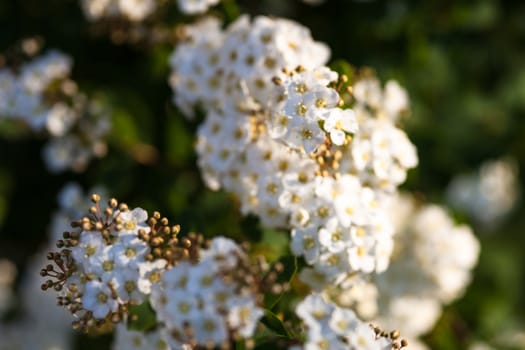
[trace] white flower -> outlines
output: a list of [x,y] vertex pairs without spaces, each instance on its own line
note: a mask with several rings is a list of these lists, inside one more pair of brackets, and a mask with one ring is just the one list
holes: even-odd
[[108,314],[108,313],[117,311],[119,305],[117,300],[112,297],[112,292],[108,285],[99,281],[94,280],[86,283],[84,294],[82,297],[82,304],[84,309],[93,312],[93,316],[100,319],[105,318]]
[[74,110],[62,103],[57,103],[52,106],[46,114],[46,123],[47,129],[51,135],[56,136],[62,136],[69,131],[78,117]]
[[125,267],[138,268],[138,264],[145,261],[145,256],[149,253],[150,249],[146,242],[140,239],[136,238],[130,238],[126,239],[122,239],[118,242],[112,245],[112,250],[115,257],[115,261],[118,267]]
[[192,322],[192,320],[200,315],[199,305],[200,299],[197,294],[189,292],[186,290],[183,289],[179,290],[173,290],[169,292],[169,297],[165,306],[165,312],[160,320],[165,322],[167,327],[178,329],[184,329],[186,323]]
[[318,230],[319,236],[319,241],[328,251],[336,253],[342,251],[348,244],[350,240],[350,229],[341,227],[339,222],[336,218],[332,218],[327,221],[326,225]]
[[357,349],[362,350],[382,350],[380,343],[376,338],[376,336],[372,328],[368,324],[362,323],[358,324],[354,332],[348,335],[349,344]]
[[291,234],[292,236],[291,249],[294,255],[300,256],[304,256],[305,260],[310,264],[314,263],[318,259],[319,253],[319,244],[317,236],[317,228],[314,226],[310,226],[303,229],[299,228],[293,229]]
[[387,350],[392,348],[392,340],[386,337],[377,337],[374,331],[370,325],[358,319],[352,311],[347,309],[341,308],[330,302],[325,301],[320,295],[314,294],[310,294],[296,306],[296,313],[303,321],[307,328],[307,335],[304,349],[314,349],[318,350],[327,349],[383,350]]
[[193,318],[190,323],[194,331],[194,335],[197,341],[197,344],[205,346],[210,343],[215,344],[221,344],[228,339],[227,328],[224,320],[218,313],[210,311],[203,310],[198,316]]
[[312,294],[307,296],[304,300],[299,303],[296,308],[296,313],[306,324],[310,329],[323,329],[323,327],[327,326],[333,311],[334,311],[334,305],[325,301],[320,295]]
[[137,284],[139,291],[147,295],[151,294],[151,289],[152,285],[159,282],[166,265],[167,261],[162,259],[158,259],[152,262],[147,261],[138,264],[140,277]]
[[113,277],[111,280],[111,284],[113,285],[116,290],[120,303],[124,303],[132,301],[136,304],[139,304],[145,300],[145,295],[139,291],[138,286],[139,274],[137,269],[127,269],[119,269],[117,273]]
[[264,315],[264,310],[256,306],[254,300],[249,299],[245,300],[235,300],[229,305],[228,320],[230,327],[235,329],[245,338],[249,338],[253,336],[255,328],[259,319]]
[[335,108],[330,110],[325,117],[324,125],[323,126],[325,131],[329,133],[331,141],[336,145],[340,146],[344,144],[345,139],[347,133],[354,133],[358,130],[358,126],[355,114],[351,109],[342,110],[342,109]]
[[79,242],[77,246],[71,248],[71,254],[73,258],[77,263],[82,265],[86,271],[93,272],[93,265],[99,265],[97,257],[100,256],[106,247],[106,243],[102,237],[99,233],[95,231],[91,232],[87,231],[83,231],[80,237]]
[[[385,268],[386,255],[393,253],[388,269],[373,278],[370,283],[355,284],[351,291],[340,297],[340,301],[347,305],[357,305],[358,315],[372,320],[383,327],[399,329],[404,336],[415,337],[430,331],[440,316],[443,305],[452,301],[461,295],[470,280],[471,270],[476,263],[479,252],[479,243],[468,226],[457,226],[442,207],[435,205],[425,205],[417,207],[414,199],[407,196],[398,196],[389,203],[392,216],[397,218],[393,247],[385,242],[375,246],[376,270]],[[363,235],[364,239],[360,239],[361,245],[356,245],[354,249],[358,249],[364,244],[363,259],[353,262],[363,268],[364,264],[374,265],[369,262],[370,252],[365,250],[372,245],[367,242],[369,235]],[[360,254],[349,254],[354,260]],[[385,234],[376,230],[377,234]]]
[[119,236],[128,235],[137,236],[140,229],[144,230],[145,232],[149,232],[150,228],[147,224],[148,215],[146,211],[141,208],[135,208],[132,210],[124,211],[120,211],[115,214],[115,217],[118,217],[121,221],[122,227],[122,231],[118,232]]

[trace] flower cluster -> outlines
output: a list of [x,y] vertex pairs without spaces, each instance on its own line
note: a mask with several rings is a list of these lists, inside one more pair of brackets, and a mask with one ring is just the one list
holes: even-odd
[[227,343],[232,333],[235,339],[252,338],[258,320],[262,317],[263,311],[258,305],[256,297],[258,290],[250,262],[239,246],[229,239],[218,237],[211,241],[209,248],[201,250],[201,259],[197,262],[183,261],[164,273],[159,283],[153,287],[151,298],[152,305],[157,315],[157,319],[164,324],[168,344],[174,349],[181,348],[182,344],[212,348]]
[[[126,323],[134,319],[130,307],[146,302],[150,303],[156,315],[156,325],[152,333],[140,343],[149,346],[154,342],[167,349],[219,346],[234,340],[250,339],[263,312],[260,307],[263,292],[272,292],[276,276],[263,261],[253,264],[241,247],[229,239],[217,237],[210,241],[204,240],[203,236],[192,233],[181,238],[179,225],[170,226],[168,220],[156,212],[150,218],[142,208],[128,209],[126,204],[110,199],[107,208],[100,208],[100,195],[93,195],[90,215],[71,223],[77,229],[63,234],[64,238],[57,241],[60,252],[49,253],[47,258],[53,262],[41,270],[41,275],[49,278],[41,285],[44,290],[52,288],[58,292],[58,302],[77,317],[73,325],[86,331],[91,327],[101,325],[107,322]],[[70,185],[59,197],[79,202],[78,190]],[[115,348],[125,346],[134,333],[129,331],[121,330]],[[76,203],[72,203],[70,208],[75,208]]]
[[256,102],[265,103],[274,95],[275,85],[272,81],[274,77],[283,75],[282,68],[294,68],[300,65],[310,70],[327,62],[329,51],[325,45],[314,41],[311,37],[309,30],[291,21],[283,19],[276,19],[260,16],[251,21],[247,16],[241,16],[224,31],[221,28],[221,24],[216,18],[207,18],[193,25],[185,27],[187,39],[178,45],[170,60],[172,70],[171,85],[175,91],[174,102],[188,117],[193,115],[192,107],[198,103],[207,110],[221,110],[229,107],[236,108],[242,106],[247,110],[257,106]]
[[0,69],[0,118],[4,118],[21,121],[36,132],[46,132],[51,137],[43,152],[46,164],[51,171],[60,172],[70,168],[77,171],[82,171],[92,157],[102,157],[106,152],[106,145],[104,138],[110,127],[110,123],[107,111],[98,103],[89,99],[83,94],[79,92],[75,83],[69,79],[72,63],[71,58],[57,51],[51,51],[21,66],[16,72],[6,68]]
[[[426,205],[417,207],[414,199],[400,195],[392,204],[392,214],[396,219],[396,233],[394,237],[394,253],[388,270],[374,277],[371,282],[356,285],[351,289],[342,293],[338,299],[341,304],[353,304],[360,315],[366,319],[371,319],[386,327],[395,325],[408,337],[417,337],[431,330],[441,313],[442,306],[460,297],[470,280],[471,270],[476,264],[479,253],[479,243],[468,226],[455,224],[443,208],[436,205]],[[417,309],[417,313],[412,312]]]
[[463,211],[469,215],[480,228],[484,228],[497,226],[513,208],[518,199],[521,190],[519,184],[517,162],[510,158],[504,158],[483,163],[477,173],[459,175],[452,180],[447,190],[447,196],[452,207]]
[[303,349],[319,349],[376,350],[397,350],[406,347],[408,343],[405,339],[401,339],[398,331],[386,332],[377,327],[372,326],[359,320],[352,310],[339,307],[332,303],[325,300],[321,295],[311,294],[296,306],[296,314],[303,320],[307,328],[307,339]]
[[302,279],[317,290],[330,283],[339,283],[356,273],[368,273],[386,270],[392,247],[392,228],[383,205],[383,198],[390,196],[405,179],[407,169],[418,164],[415,149],[403,131],[396,126],[399,116],[407,109],[408,101],[405,91],[396,82],[388,82],[383,90],[377,78],[361,72],[353,82],[324,66],[330,53],[325,45],[314,41],[306,28],[287,20],[257,17],[252,21],[242,16],[223,31],[215,19],[207,19],[186,28],[187,40],[178,46],[171,58],[173,73],[171,78],[175,104],[191,118],[196,105],[204,109],[207,117],[199,128],[197,144],[198,162],[207,185],[214,190],[222,188],[236,194],[240,201],[242,213],[255,213],[266,226],[291,229],[293,254],[303,257],[314,269],[303,270]]
[[95,205],[90,208],[91,215],[73,223],[73,227],[78,227],[79,231],[65,232],[63,240],[57,241],[57,245],[62,251],[48,254],[48,259],[54,262],[41,271],[41,275],[52,277],[42,285],[43,289],[53,288],[59,292],[58,302],[79,317],[78,326],[84,328],[107,321],[117,321],[127,316],[127,307],[142,303],[151,292],[151,285],[159,281],[161,271],[172,261],[174,253],[182,254],[181,248],[169,250],[169,258],[163,248],[178,245],[179,226],[170,227],[167,220],[156,213],[148,220],[147,212],[140,208],[129,210],[125,204],[118,205],[116,199],[111,199],[108,206],[102,211],[99,205],[100,197],[95,194],[92,199]]

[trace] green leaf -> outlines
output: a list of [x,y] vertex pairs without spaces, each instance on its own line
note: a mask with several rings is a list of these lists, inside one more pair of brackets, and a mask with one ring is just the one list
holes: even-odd
[[261,241],[254,246],[256,252],[264,256],[269,261],[274,261],[278,259],[287,253],[289,244],[289,234],[282,231],[275,230],[269,229],[263,229]]
[[334,70],[335,71],[340,75],[346,75],[348,78],[348,82],[344,85],[349,85],[351,84],[355,74],[355,68],[347,61],[343,59],[340,59],[335,61],[330,64],[330,69]]
[[[290,283],[295,277],[298,271],[298,261],[297,257],[290,255],[280,258],[276,263],[281,263],[284,267],[284,269],[279,275],[276,282],[279,283],[283,283],[285,282]],[[282,293],[277,295],[271,294],[265,296],[265,307],[272,311],[282,298],[284,293]]]
[[147,301],[139,305],[133,306],[129,308],[130,315],[134,315],[137,317],[136,320],[129,322],[129,329],[140,331],[146,331],[153,328],[157,325],[156,315],[154,311],[148,301]]
[[235,0],[223,0],[221,3],[225,15],[226,23],[230,23],[234,21],[240,16],[241,12]]
[[182,116],[175,114],[168,117],[165,135],[166,151],[169,161],[176,165],[185,165],[193,154],[193,148],[194,138],[188,129],[184,124]]
[[291,339],[292,337],[279,317],[271,311],[265,308],[264,312],[264,316],[261,320],[262,323],[267,327],[278,335],[284,337],[288,339]]
[[117,144],[124,146],[131,146],[139,142],[140,138],[139,131],[135,122],[131,114],[124,109],[120,108],[115,108],[112,117],[112,132],[111,139],[115,140]]

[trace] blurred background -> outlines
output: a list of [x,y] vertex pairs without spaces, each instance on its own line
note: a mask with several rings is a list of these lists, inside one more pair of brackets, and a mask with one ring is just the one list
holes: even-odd
[[[404,127],[419,153],[419,167],[411,172],[403,188],[416,193],[423,199],[451,207],[456,221],[472,225],[481,243],[481,255],[472,282],[463,298],[447,306],[434,330],[422,339],[433,349],[465,349],[478,341],[498,349],[525,349],[525,213],[520,196],[525,170],[525,3],[517,1],[475,0],[469,1],[436,0],[420,1],[397,0],[375,1],[328,0],[317,6],[290,0],[231,1],[225,0],[211,11],[230,22],[240,13],[282,16],[296,20],[309,28],[315,39],[326,43],[332,48],[332,59],[343,59],[358,67],[366,66],[374,69],[382,80],[397,79],[410,95],[411,113],[404,121]],[[97,98],[110,107],[112,124],[106,157],[91,162],[84,172],[50,173],[40,156],[47,136],[30,132],[21,125],[0,118],[0,261],[6,259],[14,263],[18,272],[14,287],[20,286],[30,258],[46,241],[52,214],[58,207],[57,194],[70,180],[79,183],[86,191],[97,185],[103,185],[110,195],[150,211],[158,210],[188,231],[193,230],[212,235],[223,234],[241,240],[248,231],[253,240],[266,235],[255,217],[242,217],[229,194],[207,190],[201,181],[193,148],[194,136],[198,121],[186,121],[171,104],[172,93],[167,82],[169,74],[168,58],[174,47],[176,36],[175,24],[196,19],[182,15],[170,1],[164,1],[156,14],[139,25],[116,19],[94,22],[86,20],[78,0],[1,0],[0,5],[0,65],[15,64],[24,58],[22,41],[28,38],[36,40],[43,49],[57,49],[70,55],[74,61],[71,77],[86,94]],[[96,345],[109,348],[109,335],[101,338],[76,336],[80,349]],[[22,307],[19,292],[3,316],[5,322],[16,319]]]

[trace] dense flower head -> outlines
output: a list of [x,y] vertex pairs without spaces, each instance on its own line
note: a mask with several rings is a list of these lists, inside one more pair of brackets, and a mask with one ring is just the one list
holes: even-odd
[[196,255],[195,249],[191,247],[191,240],[186,238],[183,243],[178,241],[177,235],[179,231],[179,226],[169,226],[169,221],[156,212],[150,219],[145,210],[138,208],[131,210],[124,204],[119,204],[114,198],[103,211],[99,206],[100,196],[94,194],[91,200],[95,203],[90,209],[90,215],[72,223],[78,230],[64,233],[64,238],[56,242],[61,251],[48,254],[48,259],[54,262],[41,271],[41,275],[52,277],[41,286],[45,289],[53,288],[59,293],[58,302],[80,318],[77,325],[83,328],[109,320],[116,321],[127,316],[127,306],[141,304],[150,293],[152,284],[156,283],[159,279],[161,272],[181,254]]
[[257,16],[252,22],[246,17],[242,17],[222,31],[218,20],[209,18],[186,28],[188,39],[177,47],[171,59],[174,102],[190,117],[198,104],[207,115],[197,132],[198,165],[209,188],[230,190],[239,198],[242,212],[257,214],[265,226],[291,229],[291,252],[303,257],[313,270],[304,270],[302,279],[315,289],[322,289],[323,285],[343,282],[358,273],[380,272],[386,270],[392,247],[392,228],[383,205],[383,198],[390,196],[405,179],[407,170],[418,164],[415,148],[396,123],[409,106],[406,93],[396,82],[388,82],[383,90],[377,79],[368,73],[357,74],[353,81],[325,67],[329,52],[325,45],[314,41],[307,29],[292,21]]
[[80,171],[84,170],[91,158],[104,156],[107,148],[105,138],[111,126],[107,109],[98,102],[90,99],[79,91],[75,82],[70,79],[72,64],[72,58],[58,51],[51,50],[23,65],[15,72],[8,68],[0,68],[0,118],[4,118],[22,122],[35,132],[46,132],[50,137],[49,142],[44,146],[43,156],[50,171],[59,172],[69,169]]
[[184,344],[188,346],[197,346],[208,347],[219,346],[227,342],[232,334],[238,339],[249,338],[253,336],[257,323],[263,314],[263,310],[258,306],[257,287],[252,280],[253,274],[247,257],[239,246],[229,239],[218,237],[212,240],[208,249],[201,249],[201,259],[195,263],[183,261],[164,272],[159,283],[153,286],[151,300],[152,305],[157,314],[157,318],[166,330],[168,344],[175,349]]
[[71,71],[72,61],[70,57],[57,51],[49,51],[49,52],[27,63],[20,68],[18,75],[6,67],[0,70],[0,115],[4,117],[19,117],[26,121],[30,126],[36,130],[43,130],[47,128],[50,132],[54,132],[60,134],[62,130],[58,130],[58,127],[53,127],[54,118],[60,119],[66,124],[71,124],[76,116],[70,111],[66,111],[66,106],[59,104],[50,109],[46,106],[44,93],[53,83],[62,82],[68,77]]
[[191,26],[185,27],[187,39],[178,45],[170,60],[173,72],[170,81],[175,92],[174,103],[189,116],[193,115],[192,107],[198,103],[207,109],[212,108],[221,108],[223,103],[237,105],[253,106],[266,103],[273,94],[275,87],[272,78],[283,75],[282,68],[293,69],[300,65],[309,69],[321,66],[328,60],[329,49],[323,44],[313,40],[308,29],[292,21],[259,16],[250,21],[249,16],[242,16],[222,31],[219,19],[207,18]]
[[[375,276],[370,282],[355,285],[352,289],[343,292],[338,299],[342,304],[353,304],[360,315],[366,319],[371,319],[386,327],[394,325],[407,336],[415,337],[430,331],[441,314],[443,304],[447,304],[460,297],[470,281],[472,268],[476,265],[479,253],[479,243],[469,226],[463,225],[456,225],[444,208],[437,205],[428,205],[418,206],[413,198],[404,195],[396,198],[391,205],[391,215],[397,218],[394,240],[394,251],[389,268],[384,273]],[[415,308],[418,312],[414,313]]]
[[[107,207],[101,208],[100,195],[93,195],[89,215],[71,223],[75,230],[63,233],[63,238],[57,241],[58,252],[49,253],[47,257],[52,263],[42,269],[40,275],[47,278],[41,289],[54,289],[58,294],[58,303],[74,314],[77,319],[72,325],[85,331],[108,322],[127,324],[136,317],[129,308],[145,303],[151,305],[156,318],[155,324],[148,336],[135,344],[134,348],[153,346],[163,349],[173,349],[218,346],[234,340],[250,339],[253,335],[259,320],[263,315],[262,302],[264,293],[276,293],[285,290],[286,286],[275,281],[276,273],[262,259],[253,264],[244,249],[233,241],[220,236],[206,241],[202,235],[193,233],[183,236],[179,235],[179,225],[170,226],[168,219],[155,212],[150,218],[143,208],[129,209],[127,205],[110,198]],[[62,204],[63,209],[75,210],[82,200],[75,185],[69,185],[61,194]],[[135,333],[122,328],[114,348],[126,347]],[[277,263],[273,268],[282,269]]]
[[[400,338],[399,332],[395,331],[388,333],[378,328],[364,322],[359,319],[352,310],[339,307],[332,303],[327,301],[320,295],[314,294],[310,294],[296,306],[296,312],[306,326],[307,331],[306,340],[303,348],[306,350],[323,349],[372,350],[396,350],[401,349],[407,346],[406,340]],[[296,346],[292,349],[301,349]]]

